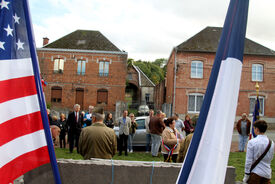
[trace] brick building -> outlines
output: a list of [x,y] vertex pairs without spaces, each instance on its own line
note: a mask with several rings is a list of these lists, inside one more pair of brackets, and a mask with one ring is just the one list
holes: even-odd
[[[172,111],[183,115],[188,113],[191,114],[195,114],[199,113],[210,75],[222,29],[218,27],[206,27],[206,28],[181,44],[174,48],[170,56],[167,66],[166,103],[171,104]],[[275,52],[251,40],[246,39],[244,53],[242,74],[239,95],[237,111],[236,115],[240,116],[244,111],[251,116],[254,109],[256,94],[255,85],[258,81],[260,88],[259,96],[261,104],[261,111],[260,115],[269,122],[275,122],[275,104],[273,103],[275,100],[275,85],[274,81],[275,77]]]
[[41,75],[48,84],[44,89],[47,104],[51,104],[51,108],[57,110],[72,110],[74,104],[76,103],[80,104],[82,110],[87,110],[89,105],[93,105],[104,104],[107,111],[115,112],[116,106],[116,101],[124,101],[125,94],[127,67],[127,53],[120,50],[98,31],[93,31],[77,30],[49,44],[47,38],[44,38],[43,48],[38,48],[37,50],[41,73]]

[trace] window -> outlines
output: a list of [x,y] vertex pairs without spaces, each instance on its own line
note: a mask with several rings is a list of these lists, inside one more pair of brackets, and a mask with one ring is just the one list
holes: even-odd
[[[250,105],[250,113],[248,113],[252,116],[254,112],[256,99],[258,97],[254,96],[250,96],[252,97],[249,97]],[[263,96],[259,96],[260,108],[259,112],[260,116],[264,116],[264,98]]]
[[145,99],[146,103],[148,103],[150,98],[150,94],[148,93],[145,94]]
[[136,120],[137,126],[138,124],[137,129],[145,129],[145,119],[140,119]]
[[62,89],[63,88],[59,87],[55,86],[57,87],[52,87],[51,90],[51,102],[59,102],[59,104],[62,100]]
[[203,94],[195,93],[193,94],[189,94],[188,99],[188,112],[191,113],[199,113],[203,102],[203,96],[204,98]]
[[192,61],[191,66],[191,78],[203,78],[203,62],[201,61]]
[[133,80],[133,78],[132,73],[128,73],[127,78],[129,80]]
[[99,61],[99,76],[108,76],[109,72],[109,61]]
[[103,103],[107,104],[108,102],[108,91],[105,89],[99,89],[97,92],[97,103],[99,104]]
[[64,67],[64,59],[58,58],[56,59],[54,59],[54,72],[59,73],[63,73]]
[[259,64],[252,64],[252,81],[261,81],[259,82],[263,81],[263,65]]
[[80,75],[85,75],[85,73],[86,61],[84,60],[78,60],[77,63],[77,74]]

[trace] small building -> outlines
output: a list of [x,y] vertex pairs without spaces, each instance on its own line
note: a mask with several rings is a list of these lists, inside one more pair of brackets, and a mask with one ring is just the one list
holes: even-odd
[[151,108],[154,108],[154,91],[155,85],[142,71],[139,67],[133,64],[128,67],[127,76],[126,98],[126,101],[131,104],[131,108],[136,108],[140,105],[147,105]]
[[104,104],[106,112],[107,111],[115,112],[117,101],[124,101],[125,93],[127,69],[127,53],[119,49],[102,34],[98,31],[81,30],[77,30],[51,43],[48,43],[48,39],[44,37],[43,48],[38,48],[37,51],[42,78],[49,84],[44,89],[47,104],[50,104],[52,109],[59,110],[72,110],[74,104],[80,104],[82,110],[87,110],[89,105],[95,106],[99,104]]
[[[222,29],[219,27],[207,27],[189,39],[177,46],[173,49],[168,61],[167,68],[166,103],[171,105],[172,112],[178,113],[182,115],[189,114],[198,114],[200,110],[206,90],[216,53]],[[241,81],[239,94],[238,105],[236,115],[239,116],[244,112],[252,116],[254,109],[256,95],[255,85],[258,81],[260,88],[259,98],[261,105],[261,110],[260,115],[262,119],[265,119],[269,122],[275,122],[275,104],[272,102],[275,101],[275,85],[274,81],[275,77],[275,53],[274,51],[246,38],[245,43]]]

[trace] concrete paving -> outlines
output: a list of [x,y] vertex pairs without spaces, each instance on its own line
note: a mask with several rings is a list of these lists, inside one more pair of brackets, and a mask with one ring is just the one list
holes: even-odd
[[[275,130],[267,130],[266,134],[269,138],[275,142]],[[239,138],[239,136],[238,132],[234,130],[232,137],[232,142],[238,142]]]

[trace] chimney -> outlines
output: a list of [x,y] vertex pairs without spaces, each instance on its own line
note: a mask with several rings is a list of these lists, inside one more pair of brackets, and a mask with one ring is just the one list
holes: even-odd
[[49,38],[45,37],[43,39],[43,46],[47,45],[49,42]]

